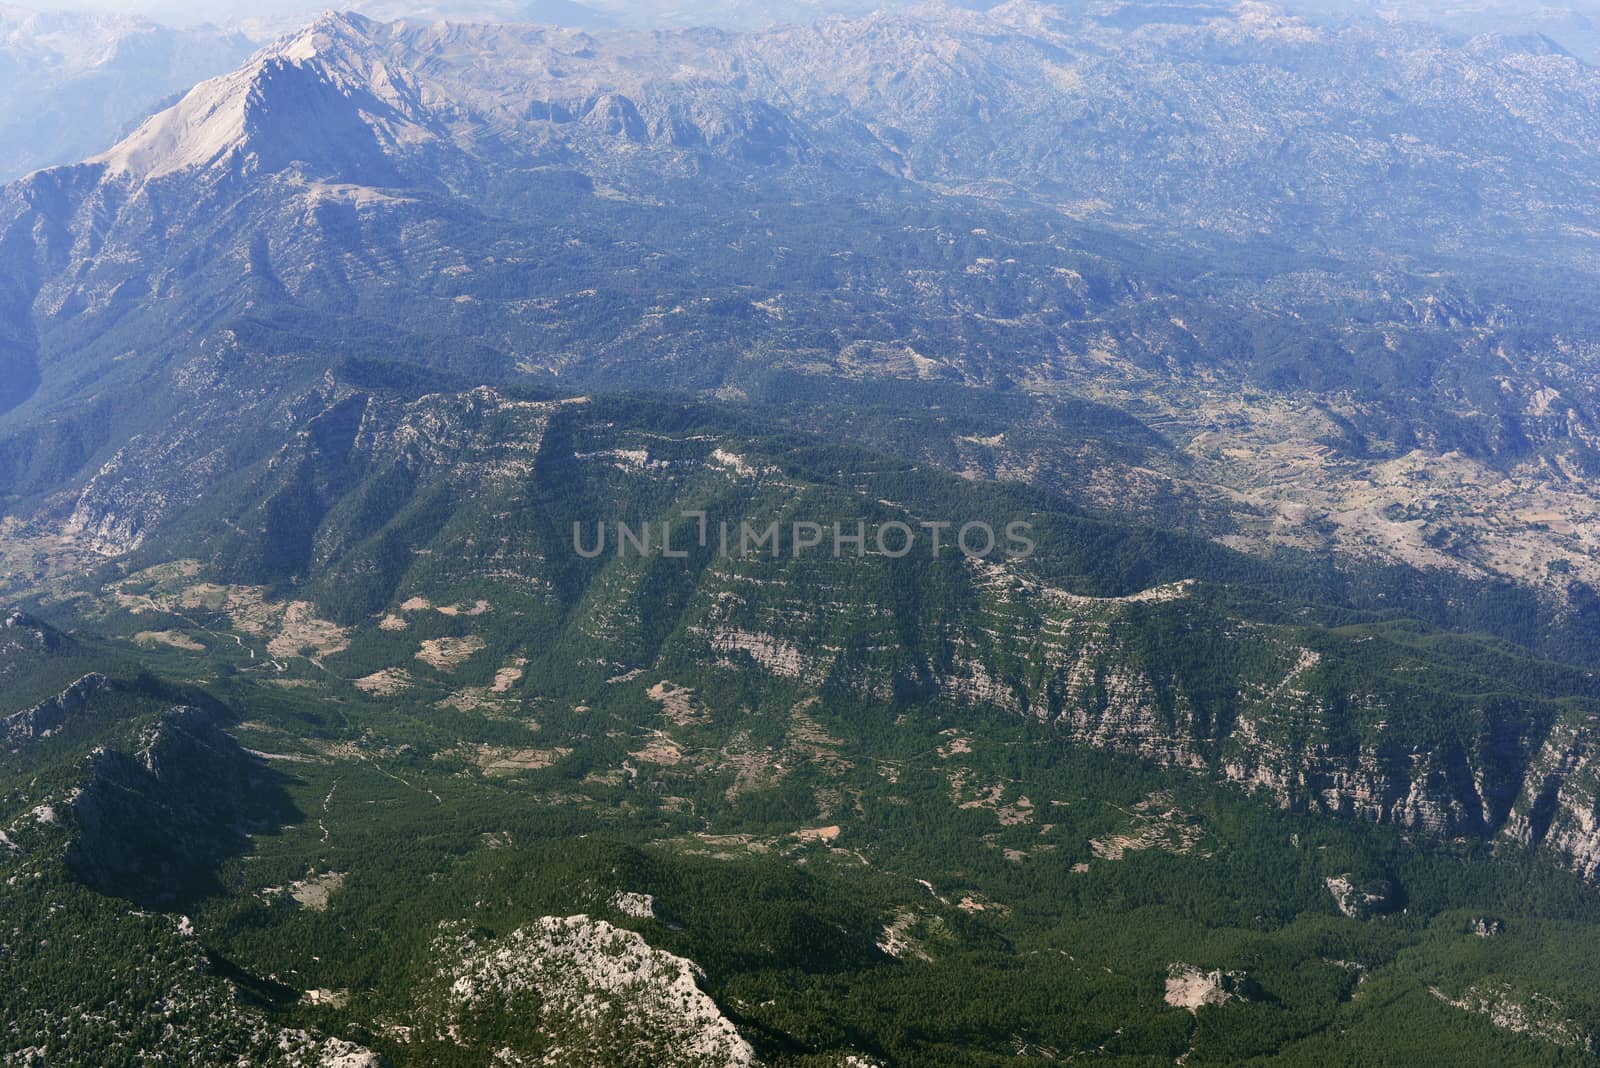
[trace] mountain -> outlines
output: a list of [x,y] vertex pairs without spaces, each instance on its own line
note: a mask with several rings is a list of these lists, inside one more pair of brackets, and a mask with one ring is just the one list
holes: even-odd
[[[616,23],[646,27],[661,26],[709,26],[739,29],[760,29],[782,24],[802,24],[815,22],[830,16],[860,16],[905,5],[896,0],[886,3],[872,3],[867,0],[805,0],[792,4],[778,4],[765,0],[648,0],[642,3],[630,4],[615,0],[586,0],[586,6],[603,13]],[[525,21],[545,21],[534,17]]]
[[[1272,569],[1198,541],[1105,524],[1023,493],[964,489],[959,480],[816,442],[733,433],[716,410],[680,414],[643,403],[521,400],[485,390],[413,401],[345,389],[237,486],[227,487],[131,564],[197,559],[200,566],[166,591],[182,602],[186,582],[296,591],[318,665],[388,697],[470,670],[486,679],[537,679],[540,693],[581,695],[643,673],[665,670],[695,690],[777,687],[782,706],[823,701],[838,712],[951,700],[1050,725],[1079,746],[1127,753],[1262,792],[1277,804],[1431,831],[1547,844],[1587,877],[1600,850],[1587,825],[1600,800],[1589,787],[1596,686],[1592,675],[1389,618],[1398,589],[1336,591],[1296,568]],[[904,562],[818,538],[815,552],[802,551],[793,523],[925,530],[931,521],[986,521],[993,547],[980,556],[909,537]],[[461,626],[430,627],[405,605],[477,604]],[[1018,543],[1003,534],[1020,521],[1039,545],[1037,558],[1006,559]],[[768,514],[780,526],[778,544],[749,548]],[[635,560],[616,525],[624,519],[649,545]],[[226,632],[231,612],[225,599],[210,627]],[[685,564],[667,555],[672,537],[687,543]],[[267,653],[306,655],[289,642],[269,642]],[[697,539],[694,513],[708,514],[705,545]]]
[[[1596,574],[1585,546],[1596,414],[1583,359],[1594,329],[1574,294],[1587,278],[1596,175],[1582,147],[1597,86],[1592,69],[1557,51],[1486,38],[1464,45],[1411,25],[1320,28],[1259,7],[1127,8],[1113,15],[1014,2],[987,11],[878,16],[761,33],[598,34],[521,26],[405,25],[331,16],[200,87],[104,154],[15,183],[0,197],[7,283],[0,483],[20,518],[61,492],[87,493],[69,526],[95,548],[126,549],[166,500],[193,499],[228,458],[211,435],[320,375],[329,351],[385,355],[474,382],[671,387],[707,395],[766,396],[775,377],[893,383],[898,398],[947,382],[975,397],[1008,385],[1046,405],[1070,395],[1115,407],[1170,446],[1118,477],[1147,485],[1140,507],[1198,501],[1213,533],[1239,544],[1316,546],[1535,587],[1579,610]],[[945,461],[1092,493],[1015,424],[940,449]],[[107,521],[97,498],[145,505]]]
[[[1115,1045],[1130,1065],[1158,1057],[1320,1064],[1352,1040],[1386,1051],[1400,1022],[1454,1062],[1581,1063],[1600,1018],[1581,966],[1600,907],[1594,879],[1594,673],[1539,660],[1508,643],[1447,633],[1389,607],[1404,586],[1352,590],[1291,560],[1268,564],[1197,539],[1107,522],[1031,488],[986,485],[773,426],[763,413],[643,398],[544,398],[482,388],[440,393],[336,383],[250,464],[130,555],[41,605],[108,651],[135,660],[4,721],[55,729],[18,731],[0,761],[3,894],[50,942],[7,962],[8,1051],[39,1047],[82,1064],[143,1046],[153,1025],[207,1063],[326,1064],[346,1052],[399,1064],[530,1062],[564,1050],[579,1063],[812,1063],[977,1063]],[[930,548],[894,558],[870,548],[888,524],[939,520],[1029,525],[1037,551],[1021,559]],[[795,551],[792,522],[866,529],[868,554]],[[719,526],[762,528],[779,520],[779,549],[720,550]],[[102,1028],[110,996],[149,999],[134,1028]],[[60,949],[92,945],[115,995]],[[72,939],[58,936],[50,903],[73,909]],[[613,526],[604,552],[591,555],[597,521]],[[49,975],[53,1010],[28,993]],[[616,542],[620,521],[651,548]],[[34,675],[69,651],[35,653]]]
[[42,12],[0,4],[0,178],[7,181],[39,168],[72,161],[97,151],[151,111],[200,80],[233,67],[255,49],[251,42],[239,35],[209,28],[177,30],[137,17],[69,12]]
[[[715,27],[726,29],[759,29],[784,24],[812,22],[833,15],[861,16],[877,10],[908,6],[903,0],[877,4],[858,0],[804,0],[795,4],[780,4],[765,0],[640,0],[628,4],[619,0],[363,0],[343,8],[380,21],[533,24],[591,29],[621,27],[640,29]],[[266,27],[274,27],[280,32],[296,29],[315,19],[318,8],[288,1],[277,4],[226,5],[210,12],[207,17],[241,28],[257,39],[273,36],[259,32]]]
[[1586,1064],[1600,1035],[1592,962],[1600,910],[1596,713],[1600,710],[1593,289],[1595,71],[1544,40],[1458,36],[1392,21],[1311,22],[1253,2],[1051,5],[1011,0],[744,31],[396,22],[332,13],[254,53],[78,163],[36,171],[0,190],[0,903],[18,931],[0,946],[0,1059],[86,1065],[149,1060],[280,1065],[863,1064]]

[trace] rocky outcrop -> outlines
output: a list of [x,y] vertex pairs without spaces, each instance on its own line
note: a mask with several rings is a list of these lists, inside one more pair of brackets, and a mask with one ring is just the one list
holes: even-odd
[[1193,965],[1177,962],[1169,966],[1163,997],[1166,1004],[1195,1013],[1202,1007],[1223,1005],[1242,998],[1246,980],[1241,973],[1218,970],[1205,971]]
[[459,929],[447,929],[434,943],[442,989],[417,1017],[422,1024],[465,1045],[474,1040],[461,1023],[487,1004],[516,1013],[536,1028],[545,1047],[539,1052],[511,1047],[494,1051],[504,1063],[576,1065],[649,1064],[669,1068],[744,1068],[755,1064],[753,1049],[700,986],[701,971],[691,961],[650,947],[641,935],[583,915],[544,917],[499,939],[486,939]]
[[1348,918],[1367,919],[1391,911],[1394,906],[1394,889],[1385,879],[1362,879],[1351,873],[1344,873],[1339,875],[1327,877],[1325,883],[1339,912]]

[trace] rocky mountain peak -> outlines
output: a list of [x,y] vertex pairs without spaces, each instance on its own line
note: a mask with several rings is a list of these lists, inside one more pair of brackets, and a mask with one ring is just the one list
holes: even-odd
[[426,136],[417,123],[422,111],[414,83],[383,62],[370,35],[375,24],[361,16],[329,12],[298,33],[283,38],[260,51],[239,69],[199,84],[173,106],[151,117],[123,141],[87,162],[103,166],[109,174],[144,182],[183,172],[237,164],[253,170],[276,171],[298,162],[320,177],[381,178],[383,150]]
[[373,20],[354,12],[344,12],[331,9],[324,11],[307,26],[282,38],[272,48],[289,58],[304,60],[321,55],[336,54],[345,51],[360,51],[370,47],[372,31],[378,24]]

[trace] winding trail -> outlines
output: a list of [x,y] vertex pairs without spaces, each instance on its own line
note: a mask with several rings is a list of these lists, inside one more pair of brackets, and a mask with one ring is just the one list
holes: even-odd
[[[328,815],[332,799],[339,783],[336,779],[323,799],[322,804],[322,811],[324,816]],[[323,819],[319,817],[318,825],[322,832],[321,842],[326,843],[330,837],[330,831]]]

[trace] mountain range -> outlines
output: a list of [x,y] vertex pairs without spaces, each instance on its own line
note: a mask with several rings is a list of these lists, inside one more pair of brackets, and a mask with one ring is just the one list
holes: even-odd
[[[1254,1],[1059,5],[1013,0],[981,10],[938,6],[742,31],[399,21],[333,12],[255,52],[87,154],[0,187],[0,904],[31,934],[0,946],[0,1054],[19,1063],[116,1064],[164,1046],[191,1064],[1043,1064],[1083,1056],[1124,1064],[1587,1064],[1600,1029],[1591,965],[1600,906],[1596,755],[1600,416],[1593,365],[1600,75],[1542,36],[1461,36],[1398,20],[1306,19]],[[797,523],[830,532],[972,523],[1028,531],[1033,553],[799,552]],[[691,531],[775,526],[787,541],[732,556]],[[622,548],[620,528],[690,535]]]
[[[107,543],[124,549],[149,517],[95,513],[126,466],[199,489],[205,480],[182,472],[216,452],[200,427],[226,424],[245,375],[256,406],[323,368],[316,333],[479,382],[656,385],[737,398],[765,375],[961,384],[974,395],[1018,383],[1037,402],[1074,394],[1121,410],[1163,442],[1130,477],[1163,501],[1197,499],[1219,537],[1340,549],[1562,591],[1572,579],[1591,581],[1586,535],[1595,420],[1582,289],[1590,272],[1596,177],[1584,154],[1597,84],[1591,68],[1553,50],[1482,38],[1465,49],[1417,28],[1364,25],[1334,33],[1258,8],[1141,8],[1115,18],[1017,2],[985,12],[886,17],[745,35],[706,30],[643,35],[503,26],[377,24],[357,16],[329,17],[192,92],[88,163],[38,173],[0,194],[7,274],[0,488],[23,515],[53,493],[90,491],[70,529],[125,530]],[[1016,427],[993,443],[951,442],[960,462],[1083,491]],[[1419,482],[1419,466],[1447,473],[1448,501]]]

